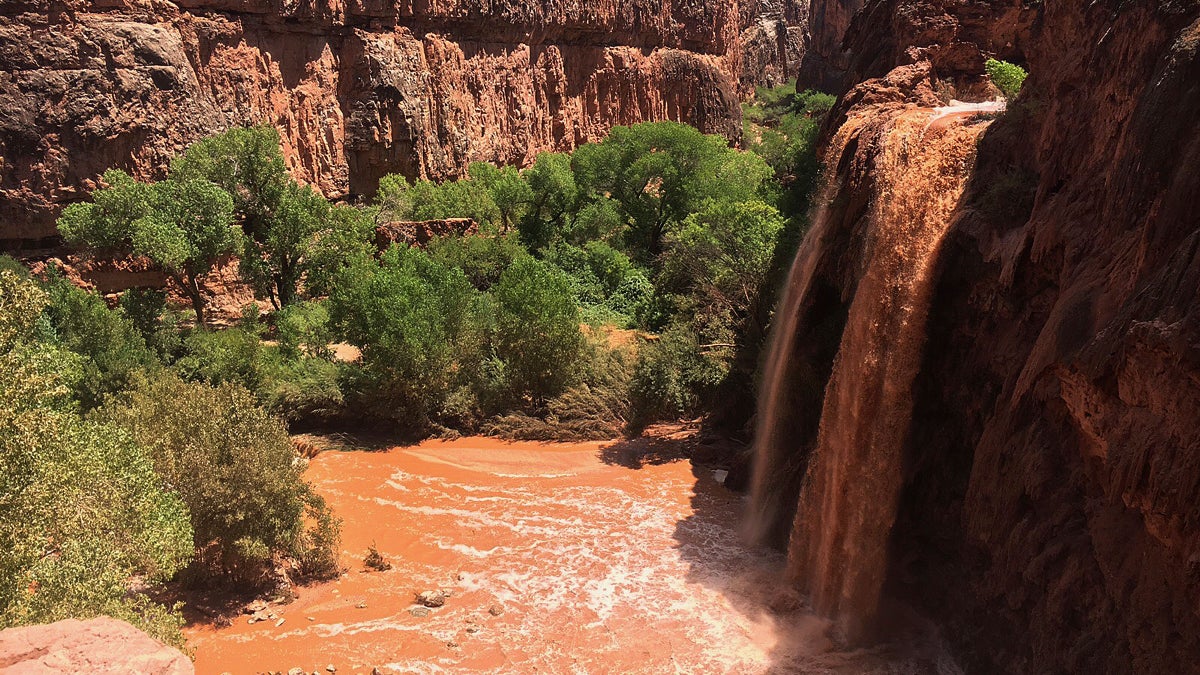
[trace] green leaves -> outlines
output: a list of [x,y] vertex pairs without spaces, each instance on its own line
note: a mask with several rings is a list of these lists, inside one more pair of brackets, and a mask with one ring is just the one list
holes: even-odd
[[1025,70],[1016,64],[994,59],[988,59],[985,63],[985,69],[992,81],[1008,100],[1012,100],[1017,96],[1028,74]]
[[572,165],[578,183],[584,191],[596,197],[611,197],[630,225],[627,240],[632,249],[649,261],[662,253],[665,235],[679,226],[685,217],[707,200],[743,201],[757,197],[771,170],[759,157],[729,148],[723,138],[704,134],[689,126],[667,122],[613,128],[603,142],[580,147],[573,156]]
[[559,393],[572,379],[574,362],[583,344],[579,310],[575,303],[570,283],[564,274],[554,267],[528,256],[521,256],[504,272],[494,290],[497,310],[496,349],[508,365],[510,382],[515,391],[540,399]]
[[32,282],[6,270],[0,272],[0,427],[0,627],[106,614],[130,620],[165,641],[181,644],[178,618],[126,587],[131,576],[140,575],[152,582],[167,579],[186,564],[192,555],[191,532],[182,502],[159,481],[143,449],[118,429],[79,417],[69,394],[77,384],[83,358],[42,340],[35,327],[49,297]]
[[379,398],[368,403],[376,409],[386,411],[384,416],[420,426],[428,423],[431,412],[439,408],[456,376],[463,369],[463,357],[475,355],[476,350],[467,346],[470,310],[475,292],[461,270],[441,264],[419,250],[393,246],[378,263],[368,259],[348,269],[341,275],[328,300],[330,318],[335,329],[342,337],[361,349],[368,374],[376,380],[369,386]]
[[233,201],[229,194],[213,183],[203,179],[173,178],[150,184],[138,183],[122,171],[112,170],[103,174],[107,187],[93,192],[93,204],[75,204],[65,210],[57,224],[66,241],[99,249],[122,250],[147,257],[176,279],[193,300],[198,322],[204,324],[203,301],[198,289],[200,279],[211,270],[221,256],[234,252],[239,246],[242,236],[233,226]]
[[287,172],[280,145],[281,140],[277,130],[267,124],[249,128],[234,128],[194,143],[172,162],[170,175],[180,180],[206,180],[219,186],[234,199],[234,208],[244,220],[247,233],[256,239],[261,237],[276,209],[282,193],[292,180]]
[[305,553],[307,536],[304,518],[311,499],[283,425],[257,406],[250,392],[234,383],[215,387],[165,374],[147,382],[105,406],[98,417],[127,431],[151,456],[156,470],[166,483],[176,489],[189,511],[198,559],[191,572],[201,577],[218,576],[252,584],[269,571],[271,554],[298,555]]

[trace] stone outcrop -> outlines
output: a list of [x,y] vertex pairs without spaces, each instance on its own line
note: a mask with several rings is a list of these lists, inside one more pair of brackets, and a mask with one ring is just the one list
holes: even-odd
[[63,675],[79,673],[137,675],[191,675],[195,672],[192,662],[178,650],[164,645],[125,622],[106,617],[85,620],[69,619],[50,624],[11,628],[0,631],[0,671],[10,675]]
[[424,221],[395,221],[381,224],[375,228],[375,245],[381,253],[394,244],[409,246],[423,246],[438,236],[464,236],[478,233],[478,228],[474,220],[469,218],[450,218]]
[[[912,385],[912,420],[904,448],[904,479],[889,553],[888,590],[939,621],[962,663],[973,672],[1192,672],[1200,655],[1200,264],[1200,226],[1193,202],[1200,189],[1200,4],[1138,0],[1079,3],[965,2],[961,0],[871,0],[854,20],[845,42],[848,81],[860,82],[841,99],[833,129],[849,119],[861,131],[827,160],[838,187],[830,200],[830,222],[793,357],[809,379],[828,377],[871,242],[862,239],[874,187],[868,171],[880,149],[868,132],[911,106],[934,106],[952,96],[979,99],[994,94],[980,76],[984,57],[996,54],[1028,65],[1030,75],[1020,96],[981,136],[971,178],[938,254],[921,367]],[[822,394],[797,379],[794,427],[815,436]]]
[[735,1],[641,0],[570,3],[467,0],[315,0],[303,2],[272,0],[107,0],[103,2],[15,0],[0,4],[0,239],[8,248],[45,244],[61,205],[84,198],[102,171],[116,165],[148,179],[162,175],[168,158],[194,140],[236,125],[264,123],[279,127],[292,172],[333,198],[369,195],[386,172],[437,179],[458,176],[472,160],[525,165],[540,151],[566,150],[603,136],[611,125],[662,119],[680,120],[735,139],[740,133],[739,87],[744,93],[758,81],[777,81],[800,66],[804,8],[795,0],[769,0],[743,5]]

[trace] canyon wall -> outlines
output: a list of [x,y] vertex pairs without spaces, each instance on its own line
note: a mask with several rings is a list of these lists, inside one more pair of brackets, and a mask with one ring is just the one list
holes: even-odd
[[[1086,3],[969,2],[965,0],[870,0],[852,22],[845,40],[847,82],[856,82],[839,103],[831,131],[851,123],[853,134],[831,135],[827,165],[832,183],[819,248],[789,355],[792,457],[777,462],[794,473],[812,464],[818,435],[826,433],[830,381],[846,331],[872,252],[870,225],[880,197],[879,153],[886,128],[899,111],[934,107],[954,96],[979,101],[996,93],[980,76],[985,56],[1000,55],[1028,65],[1030,76],[1017,100],[980,137],[969,181],[937,252],[919,371],[904,392],[913,400],[908,434],[901,442],[902,476],[884,579],[887,592],[935,619],[970,672],[1194,672],[1200,652],[1200,226],[1194,202],[1200,181],[1200,5],[1192,1],[1108,0]],[[809,569],[801,553],[813,541],[803,499],[792,532],[793,572]],[[838,517],[861,520],[873,503]],[[882,607],[872,619],[885,630],[889,613]],[[796,481],[776,478],[796,494]]]
[[807,7],[796,0],[694,2],[690,0],[641,0],[568,3],[495,0],[104,0],[10,0],[0,4],[0,241],[9,248],[33,245],[54,234],[53,221],[63,204],[84,198],[101,171],[117,165],[147,179],[162,175],[168,158],[198,138],[238,125],[266,123],[280,128],[290,169],[333,199],[372,193],[380,176],[394,172],[437,179],[458,176],[472,160],[526,165],[540,151],[568,149],[603,136],[612,125],[664,119],[678,120],[735,139],[740,135],[740,98],[758,82],[776,83],[799,69]]

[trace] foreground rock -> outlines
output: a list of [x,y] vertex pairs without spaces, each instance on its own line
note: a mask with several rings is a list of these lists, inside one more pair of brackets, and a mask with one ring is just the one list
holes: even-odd
[[194,673],[192,662],[178,650],[164,645],[125,622],[106,617],[99,617],[85,621],[70,619],[51,624],[12,628],[0,631],[0,671],[8,675],[42,675],[76,673],[138,675],[190,675]]

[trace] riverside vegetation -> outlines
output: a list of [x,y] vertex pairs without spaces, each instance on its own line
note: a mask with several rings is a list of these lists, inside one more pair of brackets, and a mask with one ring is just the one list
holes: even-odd
[[[99,295],[75,287],[53,269],[39,279],[8,258],[0,268],[0,627],[103,613],[127,619],[166,641],[181,643],[179,610],[151,600],[161,583],[258,587],[281,574],[318,579],[338,574],[338,521],[304,480],[287,428],[371,424],[414,437],[477,432],[526,439],[608,439],[658,420],[723,412],[717,401],[753,401],[755,371],[781,275],[805,227],[805,213],[817,179],[815,136],[832,97],[786,88],[761,91],[758,105],[747,109],[749,152],[683,125],[664,122],[614,128],[606,140],[566,153],[542,153],[527,170],[473,163],[463,179],[439,184],[386,175],[369,204],[332,204],[287,174],[274,128],[237,129],[197,142],[175,159],[163,181],[143,183],[118,170],[107,171],[90,201],[67,207],[58,224],[64,239],[99,256],[141,256],[163,270],[187,302],[178,308],[162,290],[127,290],[112,308]],[[239,275],[271,309],[249,305],[232,325],[216,326],[204,288],[206,278],[231,255],[239,259]],[[379,251],[373,239],[378,222],[471,217],[479,232]],[[331,346],[340,342],[357,346],[362,358],[338,360]],[[724,412],[734,427],[749,418],[745,409]]]

